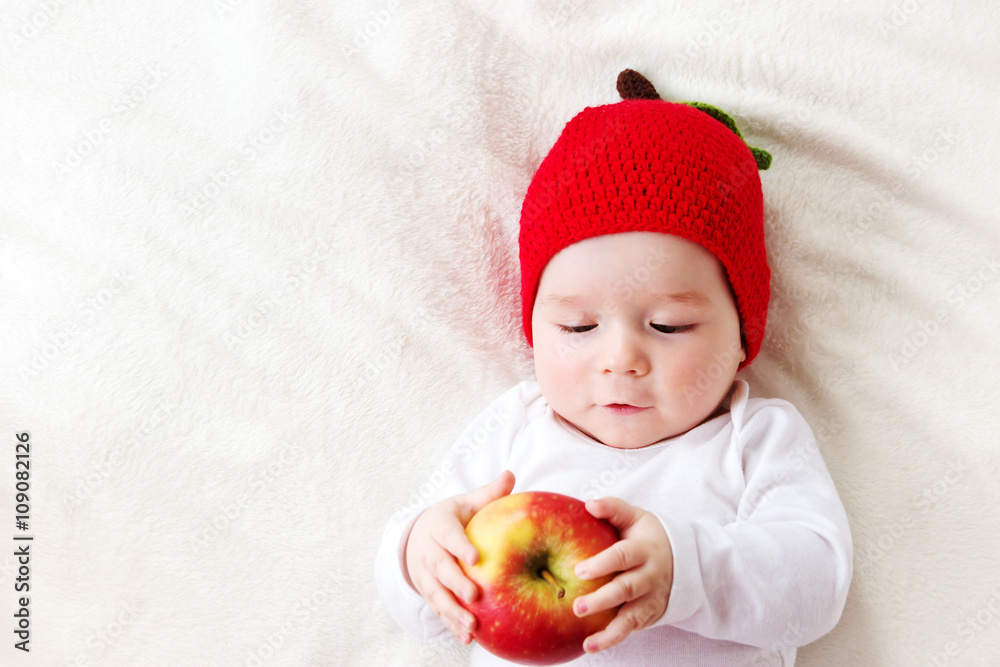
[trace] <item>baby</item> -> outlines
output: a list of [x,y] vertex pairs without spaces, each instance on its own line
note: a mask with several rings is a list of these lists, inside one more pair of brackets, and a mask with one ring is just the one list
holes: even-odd
[[[746,145],[729,116],[711,106],[664,102],[646,79],[628,69],[618,79],[619,103],[586,109],[570,121],[533,178],[522,207],[520,241],[523,327],[533,351],[537,380],[522,382],[497,399],[462,435],[439,469],[447,481],[419,512],[406,508],[391,519],[377,556],[376,577],[381,596],[399,625],[425,641],[449,632],[469,644],[477,621],[457,600],[472,601],[479,593],[456,562],[476,563],[478,555],[463,531],[473,514],[490,501],[514,491],[545,490],[587,499],[586,510],[617,527],[621,541],[577,566],[583,580],[614,573],[613,581],[573,602],[577,616],[621,606],[610,626],[584,640],[585,656],[570,664],[671,665],[793,665],[797,648],[826,634],[839,621],[852,575],[852,544],[845,512],[807,424],[793,406],[783,400],[750,398],[747,382],[735,376],[760,350],[769,296],[769,273],[763,238],[763,201],[758,169],[770,166],[770,155]],[[473,665],[507,664],[476,646]]]

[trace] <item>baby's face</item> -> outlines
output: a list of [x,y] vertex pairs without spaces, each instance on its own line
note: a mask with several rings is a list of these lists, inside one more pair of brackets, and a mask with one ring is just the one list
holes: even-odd
[[721,263],[704,247],[676,236],[649,232],[632,232],[591,238],[565,248],[551,259],[542,274],[532,316],[535,369],[541,390],[557,414],[594,439],[615,448],[639,448],[682,433],[705,421],[721,404],[745,355],[741,345],[739,318]]

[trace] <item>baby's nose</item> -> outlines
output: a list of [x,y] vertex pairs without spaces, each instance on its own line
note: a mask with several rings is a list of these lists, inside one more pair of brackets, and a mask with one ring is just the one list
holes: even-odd
[[642,345],[633,335],[622,333],[610,337],[603,359],[603,373],[610,374],[642,375],[648,372],[649,368],[648,358]]

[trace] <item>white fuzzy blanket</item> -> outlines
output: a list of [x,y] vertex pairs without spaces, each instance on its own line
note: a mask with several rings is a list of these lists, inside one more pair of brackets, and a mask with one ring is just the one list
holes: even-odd
[[[1000,19],[987,0],[747,2],[635,0],[296,2],[292,0],[143,1],[10,0],[0,10],[0,443],[0,664],[46,665],[459,665],[466,652],[454,642],[422,647],[394,626],[374,593],[372,561],[385,519],[435,481],[428,473],[465,424],[498,393],[532,373],[519,322],[516,238],[520,200],[535,168],[569,118],[585,106],[615,102],[614,77],[627,66],[646,74],[665,97],[714,103],[733,114],[751,142],[775,155],[763,178],[774,283],[768,334],[761,355],[746,373],[756,393],[792,399],[813,425],[851,518],[856,545],[856,576],[842,622],[830,635],[800,651],[800,665],[996,665],[1000,653],[999,377]],[[29,527],[16,529],[15,444],[19,432],[30,439]],[[15,648],[20,596],[29,596],[30,657]],[[29,593],[15,591],[22,568],[14,551],[30,543]]]

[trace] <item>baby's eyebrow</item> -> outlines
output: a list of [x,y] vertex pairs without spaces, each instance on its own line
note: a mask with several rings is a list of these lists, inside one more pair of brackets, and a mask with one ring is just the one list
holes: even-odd
[[549,294],[541,299],[541,302],[546,305],[565,306],[575,306],[581,304],[584,300],[583,296],[574,295],[567,295]]
[[687,304],[697,307],[701,307],[711,305],[711,300],[704,294],[700,292],[691,290],[690,291],[663,293],[657,293],[653,295],[653,298],[663,300]]
[[[702,307],[711,305],[711,300],[703,293],[692,290],[678,292],[662,292],[653,294],[653,299],[691,305],[695,307]],[[577,295],[570,295],[548,294],[542,298],[541,302],[545,305],[569,307],[577,306],[587,301],[584,297]]]

